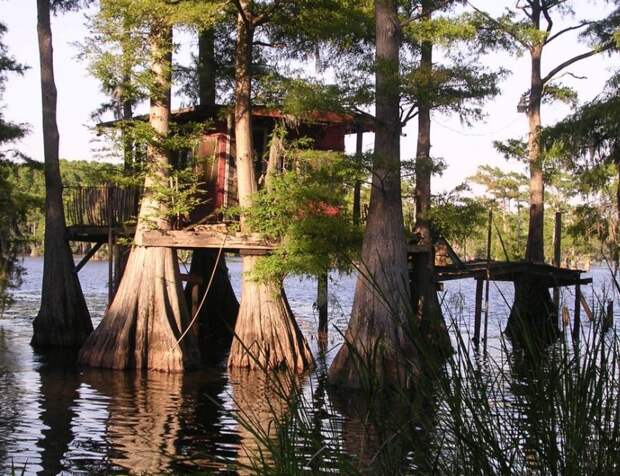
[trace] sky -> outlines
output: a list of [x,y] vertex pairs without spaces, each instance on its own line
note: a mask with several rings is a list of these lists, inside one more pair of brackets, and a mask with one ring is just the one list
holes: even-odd
[[[529,59],[526,55],[519,58],[502,54],[492,54],[484,59],[483,63],[492,67],[505,67],[513,73],[501,84],[502,93],[485,106],[486,118],[470,127],[463,126],[457,118],[434,113],[432,117],[432,156],[443,158],[448,166],[442,176],[433,178],[433,192],[448,191],[473,175],[479,165],[487,164],[501,167],[507,170],[523,170],[521,164],[509,163],[493,149],[493,141],[514,137],[524,139],[527,129],[526,115],[516,112],[516,106],[522,93],[527,90],[529,79]],[[58,90],[58,123],[60,135],[60,154],[61,158],[95,160],[97,144],[90,115],[104,101],[97,80],[89,75],[86,65],[77,58],[79,51],[78,43],[88,35],[83,11],[52,17],[56,85]],[[36,30],[36,2],[32,0],[0,0],[0,17],[9,30],[4,39],[10,53],[21,62],[31,66],[24,76],[10,76],[2,103],[6,119],[28,123],[31,131],[26,138],[12,146],[36,160],[43,160],[40,84]],[[561,79],[577,90],[581,103],[590,100],[600,93],[610,73],[620,65],[620,56],[598,55],[578,63],[567,70],[582,79],[567,75]],[[587,45],[579,43],[576,36],[568,34],[564,42],[558,40],[545,49],[543,60],[543,74],[569,57],[586,50]],[[575,17],[557,25],[557,29],[586,17],[595,18],[604,17],[610,8],[604,1],[574,0]],[[401,142],[401,159],[412,159],[415,155],[417,129],[414,120],[403,130]],[[570,113],[571,108],[558,104],[543,106],[543,125],[549,125]],[[472,0],[477,7],[497,14],[506,6],[514,7],[515,0]],[[185,63],[196,41],[185,34],[178,59]],[[364,147],[369,150],[373,144],[373,134],[364,134]],[[354,137],[347,137],[347,151],[353,151],[355,142]]]

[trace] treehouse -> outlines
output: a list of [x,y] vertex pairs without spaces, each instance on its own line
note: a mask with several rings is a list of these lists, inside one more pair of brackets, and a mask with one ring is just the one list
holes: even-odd
[[[142,245],[192,249],[199,248],[218,248],[223,245],[225,250],[261,254],[273,249],[273,245],[253,236],[228,235],[221,211],[238,204],[236,171],[234,126],[231,108],[224,106],[198,106],[173,111],[170,120],[177,125],[203,124],[197,147],[177,153],[172,162],[177,169],[191,168],[200,186],[198,204],[187,215],[177,218],[171,231],[151,230],[140,236]],[[141,190],[103,185],[99,187],[66,187],[64,200],[70,240],[94,243],[90,251],[77,266],[78,271],[104,243],[113,248],[119,238],[133,238]],[[345,152],[345,135],[356,134],[361,138],[362,133],[374,130],[370,116],[327,112],[309,113],[301,120],[271,108],[256,106],[253,110],[253,133],[255,174],[259,182],[266,175],[270,137],[276,126],[285,126],[287,140],[310,139],[312,149],[326,151]],[[116,121],[99,124],[100,129],[114,127]],[[147,116],[139,116],[139,120],[148,121]],[[109,268],[121,269],[117,259],[117,265]],[[110,282],[119,280],[118,273]]]
[[[188,216],[179,218],[176,228],[191,229],[195,226],[222,222],[221,210],[238,204],[236,175],[234,126],[230,108],[223,106],[198,106],[177,110],[171,114],[171,121],[178,125],[203,124],[204,128],[195,149],[179,152],[173,161],[177,168],[191,167],[195,175],[201,190],[197,205]],[[286,127],[288,140],[306,138],[310,140],[312,149],[325,151],[344,152],[346,134],[361,134],[372,130],[372,120],[361,114],[353,115],[331,112],[320,112],[309,114],[302,120],[296,119],[275,109],[258,106],[253,108],[253,132],[255,174],[260,184],[266,173],[269,141],[274,128],[281,123]],[[132,219],[136,215],[139,201],[139,190],[99,187],[91,188],[71,187],[66,189],[65,196],[66,211],[70,239],[97,243],[106,241],[111,228],[114,235],[129,235],[133,232]],[[113,127],[115,122],[100,123],[100,127]],[[187,247],[196,247],[195,241]]]

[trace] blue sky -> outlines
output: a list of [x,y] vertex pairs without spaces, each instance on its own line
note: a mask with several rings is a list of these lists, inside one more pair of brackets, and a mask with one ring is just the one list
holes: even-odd
[[[529,62],[527,56],[517,58],[502,54],[495,54],[483,60],[488,65],[505,67],[513,72],[502,85],[502,95],[486,105],[487,119],[471,128],[463,127],[456,118],[434,114],[432,130],[433,155],[444,159],[449,166],[442,177],[434,178],[434,191],[450,189],[474,173],[479,164],[489,164],[519,170],[521,165],[508,163],[495,152],[492,146],[493,140],[524,136],[527,129],[526,116],[516,113],[516,105],[529,80]],[[95,157],[96,138],[90,129],[90,115],[103,100],[97,81],[88,74],[86,66],[77,59],[78,48],[76,44],[87,35],[84,11],[52,18],[55,54],[55,70],[58,93],[58,116],[61,157],[69,159],[91,159]],[[0,0],[3,21],[9,29],[5,39],[12,55],[32,68],[22,77],[10,77],[3,100],[6,118],[30,124],[31,133],[17,145],[22,151],[38,161],[42,159],[41,113],[36,30],[36,1]],[[614,57],[599,55],[572,66],[568,71],[588,79],[563,78],[565,83],[577,88],[581,101],[587,101],[599,93],[610,73],[620,65],[620,55]],[[552,43],[543,58],[543,73],[569,57],[586,49],[587,45],[579,44],[574,36],[566,35],[567,41]],[[566,20],[573,22],[579,18],[604,16],[609,9],[604,3],[587,0],[574,0],[576,18]],[[411,159],[415,156],[416,128],[414,121],[404,131],[401,150],[403,159]],[[543,109],[543,124],[550,124],[571,112],[567,106],[550,104]],[[514,6],[516,0],[472,0],[477,7],[496,13],[506,6]],[[180,56],[185,60],[194,40],[190,36],[184,35]],[[373,137],[367,133],[363,144],[368,148],[372,147]],[[347,141],[347,147],[354,147],[354,139]]]

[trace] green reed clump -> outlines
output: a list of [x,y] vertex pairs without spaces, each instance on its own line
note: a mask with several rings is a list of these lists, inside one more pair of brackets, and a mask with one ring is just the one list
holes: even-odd
[[546,475],[617,474],[620,470],[620,337],[615,331],[603,332],[604,299],[600,298],[594,322],[582,328],[581,342],[572,342],[569,331],[554,345],[541,350],[534,338],[521,349],[512,349],[507,341],[500,339],[501,348],[483,356],[476,354],[457,324],[462,320],[463,309],[449,316],[455,352],[440,363],[434,362],[420,368],[420,363],[437,357],[412,333],[419,356],[418,362],[407,362],[414,384],[405,386],[386,381],[372,372],[378,367],[361,359],[356,367],[364,386],[358,391],[340,391],[327,385],[325,363],[310,380],[310,384],[291,374],[264,373],[284,405],[272,410],[268,425],[257,426],[249,415],[239,417],[242,426],[255,434],[262,450],[250,458],[249,470],[256,474],[320,474],[327,472],[346,474],[439,474],[453,475],[522,474]]

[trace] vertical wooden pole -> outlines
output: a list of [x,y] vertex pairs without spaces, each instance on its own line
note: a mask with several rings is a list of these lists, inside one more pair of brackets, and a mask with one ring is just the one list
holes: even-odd
[[572,334],[573,342],[577,343],[580,339],[580,322],[581,296],[580,283],[575,284],[575,295],[574,318],[573,330]]
[[113,248],[114,270],[114,295],[119,286],[121,277],[122,276],[121,271],[121,255],[120,248],[117,244],[113,244]]
[[490,208],[488,219],[487,242],[487,263],[486,276],[485,299],[485,303],[484,334],[484,352],[486,355],[487,349],[488,323],[489,310],[489,305],[490,279],[490,267],[492,252],[491,253],[492,235],[492,230],[493,212]]
[[[553,265],[559,268],[561,263],[561,232],[562,214],[560,211],[556,211],[555,216],[554,243],[554,254]],[[559,313],[560,299],[560,289],[557,285],[553,289],[553,297],[554,307],[557,318],[559,318],[560,312]]]
[[114,246],[113,227],[113,219],[112,188],[109,183],[107,186],[107,211],[108,233],[108,306],[111,304],[114,292],[114,271],[113,250]]
[[606,313],[603,326],[603,332],[606,332],[613,327],[614,315],[614,301],[610,299],[607,303]]
[[317,306],[319,317],[318,332],[319,340],[326,340],[328,333],[328,272],[324,272],[318,277],[317,290]]
[[474,335],[473,340],[475,347],[476,351],[479,351],[481,324],[482,305],[483,291],[484,279],[477,278],[476,281],[475,307],[474,324]]
[[[356,226],[360,223],[361,211],[361,180],[356,180],[354,185],[353,202],[353,221]],[[358,131],[356,135],[356,145],[355,160],[360,164],[362,160],[363,135],[363,131]]]

